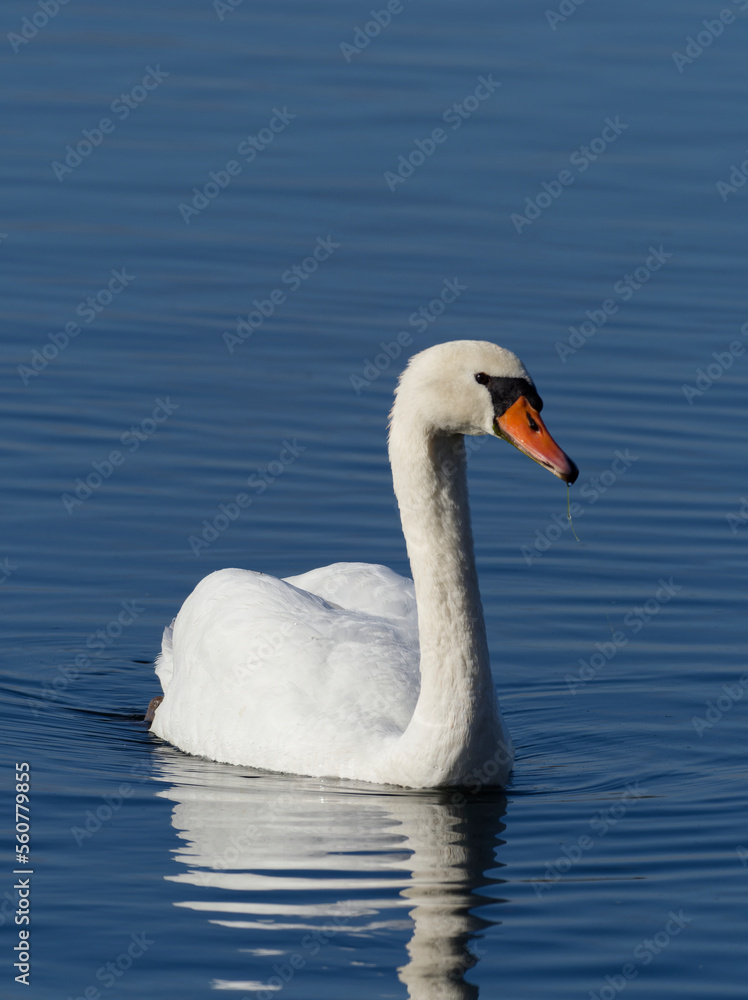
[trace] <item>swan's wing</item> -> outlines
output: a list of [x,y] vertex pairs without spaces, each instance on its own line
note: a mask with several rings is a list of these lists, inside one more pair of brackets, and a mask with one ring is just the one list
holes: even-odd
[[[417,625],[414,616],[391,618],[333,605],[320,596],[270,576],[236,569],[219,571],[201,581],[182,607],[173,627],[170,679],[165,647],[158,670],[166,695],[155,716],[153,731],[186,751],[230,762],[305,773],[335,773],[325,769],[325,758],[355,755],[401,733],[410,721],[419,690]],[[360,569],[350,575],[363,580]]]
[[346,563],[340,562],[296,576],[285,578],[285,582],[316,595],[336,606],[363,613],[412,622],[415,628],[417,619],[414,585],[412,580],[401,576],[385,566],[365,563]]

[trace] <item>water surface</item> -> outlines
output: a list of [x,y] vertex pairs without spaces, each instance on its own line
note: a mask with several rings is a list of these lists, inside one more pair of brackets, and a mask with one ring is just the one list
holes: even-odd
[[[5,532],[2,558],[7,652],[2,678],[3,758],[32,768],[33,998],[161,996],[198,999],[226,989],[243,998],[426,997],[744,997],[746,964],[745,565],[746,222],[747,187],[717,188],[745,158],[746,16],[742,2],[726,5],[735,16],[692,63],[674,60],[720,11],[700,3],[589,2],[559,22],[541,4],[406,4],[362,51],[349,52],[372,8],[335,1],[220,4],[135,1],[129,4],[65,5],[25,43],[7,43],[4,71],[10,92],[3,167]],[[539,386],[549,429],[581,467],[573,539],[562,485],[498,441],[482,441],[470,459],[474,531],[496,683],[519,752],[511,786],[503,792],[419,792],[257,773],[189,757],[148,735],[141,714],[158,687],[151,665],[163,630],[195,583],[214,568],[237,565],[285,576],[338,560],[367,560],[408,573],[386,462],[385,425],[395,380],[407,354],[451,338],[492,339],[520,353]],[[193,541],[252,478],[252,506],[196,554]],[[402,183],[391,176],[440,127],[445,136]],[[4,33],[16,33],[39,8],[11,0],[3,6]],[[18,990],[8,956],[17,938],[4,908],[6,990]],[[66,147],[94,137],[90,150],[66,170]],[[448,281],[461,290],[453,305],[432,307]],[[2,889],[15,899],[10,859]]]

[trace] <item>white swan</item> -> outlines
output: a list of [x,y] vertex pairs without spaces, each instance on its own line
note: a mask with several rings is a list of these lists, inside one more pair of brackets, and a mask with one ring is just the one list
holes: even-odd
[[381,566],[343,562],[283,580],[247,570],[227,569],[212,573],[198,584],[165,634],[156,669],[164,691],[163,701],[150,711],[153,732],[189,754],[276,771],[424,788],[470,784],[479,772],[497,786],[505,784],[513,762],[512,742],[503,723],[492,679],[475,564],[468,502],[464,435],[494,434],[507,440],[569,484],[577,479],[577,468],[553,441],[539,416],[542,403],[524,366],[513,353],[487,342],[459,341],[434,346],[413,357],[400,379],[390,419],[389,456],[414,582]]

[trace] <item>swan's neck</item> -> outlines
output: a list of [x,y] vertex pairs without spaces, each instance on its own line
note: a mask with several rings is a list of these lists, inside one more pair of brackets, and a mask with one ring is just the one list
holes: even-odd
[[504,738],[491,672],[474,555],[467,488],[465,447],[463,436],[427,430],[415,419],[400,419],[396,403],[390,433],[390,456],[394,484],[415,587],[419,622],[421,688],[412,720],[400,741],[402,751],[416,754],[420,764],[435,771],[425,783],[438,784],[467,778],[470,772],[494,757]]

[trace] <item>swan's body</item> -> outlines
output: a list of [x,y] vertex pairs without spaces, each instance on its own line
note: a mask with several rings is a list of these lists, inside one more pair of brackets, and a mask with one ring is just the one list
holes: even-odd
[[471,784],[479,773],[493,784],[505,784],[513,762],[512,744],[502,720],[492,679],[473,552],[463,434],[499,434],[568,481],[576,479],[576,469],[547,434],[538,413],[542,405],[527,371],[512,353],[489,343],[464,341],[436,346],[414,357],[400,380],[390,424],[390,459],[414,583],[380,566],[344,562],[283,581],[239,568],[217,571],[200,582],[166,632],[156,668],[165,693],[151,730],[185,751],[221,761],[314,776],[333,776],[416,788]]

